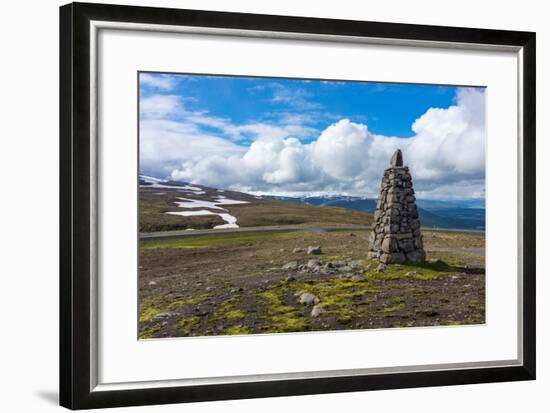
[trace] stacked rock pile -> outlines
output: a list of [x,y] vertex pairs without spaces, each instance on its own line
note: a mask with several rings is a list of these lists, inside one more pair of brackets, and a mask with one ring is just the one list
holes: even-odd
[[413,187],[411,174],[408,167],[403,167],[402,151],[398,149],[391,158],[390,167],[385,170],[381,183],[381,187],[374,215],[374,226],[370,236],[369,251],[369,257],[378,259],[383,264],[411,262],[417,263],[425,260],[420,224]]

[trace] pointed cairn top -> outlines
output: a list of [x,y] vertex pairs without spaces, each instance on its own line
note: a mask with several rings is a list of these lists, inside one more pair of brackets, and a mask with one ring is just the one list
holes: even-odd
[[397,149],[393,155],[390,161],[390,166],[393,167],[402,167],[403,165],[403,160],[402,153],[400,149]]

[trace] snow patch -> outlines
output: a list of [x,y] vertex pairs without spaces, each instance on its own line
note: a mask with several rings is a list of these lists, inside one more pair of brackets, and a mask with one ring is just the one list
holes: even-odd
[[187,185],[182,188],[190,191],[202,191],[202,188],[193,186],[191,186]]
[[239,228],[239,226],[235,223],[237,222],[237,218],[227,213],[220,213],[222,214],[218,214],[223,220],[227,222],[227,224],[219,225],[214,226],[214,229],[220,229],[235,228]]
[[227,211],[225,209],[220,207],[214,202],[202,200],[198,200],[185,198],[177,198],[185,202],[181,202],[177,201],[175,202],[178,207],[183,208],[205,208],[218,209],[223,211]]
[[194,216],[215,215],[220,215],[211,211],[205,210],[198,210],[196,211],[176,211],[166,212],[166,213],[171,215],[186,216]]
[[250,203],[248,201],[236,200],[229,199],[225,197],[221,196],[218,196],[216,199],[217,202],[214,204],[219,205],[231,205],[246,204]]
[[233,200],[219,195],[214,201],[199,200],[186,198],[177,198],[182,201],[175,201],[175,204],[181,208],[206,208],[224,211],[220,213],[203,209],[195,211],[184,211],[166,212],[167,214],[183,216],[193,216],[216,215],[220,216],[227,224],[224,224],[215,226],[214,229],[239,228],[236,217],[229,214],[227,210],[217,205],[230,205],[245,204],[250,203],[247,201]]

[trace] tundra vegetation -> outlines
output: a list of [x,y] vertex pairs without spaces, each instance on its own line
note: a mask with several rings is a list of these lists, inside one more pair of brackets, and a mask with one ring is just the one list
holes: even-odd
[[[201,200],[213,195],[207,187],[201,195],[177,194],[174,189],[142,188],[140,209],[139,280],[139,338],[151,338],[298,332],[361,329],[479,324],[485,322],[485,280],[484,259],[485,237],[483,233],[422,231],[427,261],[420,263],[387,264],[385,271],[379,271],[377,260],[368,258],[371,214],[341,208],[323,207],[260,199],[241,193],[223,193],[229,199],[248,200],[246,204],[221,206],[236,218],[240,228],[233,230],[210,229],[225,222],[218,215],[178,216],[164,213],[179,210],[174,201],[179,195]],[[184,236],[171,238],[146,238],[170,231]]]

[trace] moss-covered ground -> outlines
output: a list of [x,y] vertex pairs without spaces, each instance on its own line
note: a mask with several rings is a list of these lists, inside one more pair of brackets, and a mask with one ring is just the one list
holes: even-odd
[[[365,258],[368,235],[366,231],[340,231],[320,233],[290,231],[252,234],[217,234],[187,238],[142,242],[140,250],[140,281],[139,336],[143,339],[149,338],[280,333],[350,329],[476,324],[485,323],[485,309],[484,234],[444,233],[424,232],[428,261],[422,264],[389,265],[385,272],[376,272],[377,262]],[[305,265],[311,259],[318,259],[322,265],[333,262],[360,260],[354,268],[345,273],[334,271],[325,273],[306,270],[282,270],[285,263],[293,261]],[[313,305],[300,304],[299,296],[309,292],[318,298],[318,314],[312,315]],[[323,255],[309,256],[305,251],[309,245],[322,245]],[[291,252],[299,247],[301,252]]]

